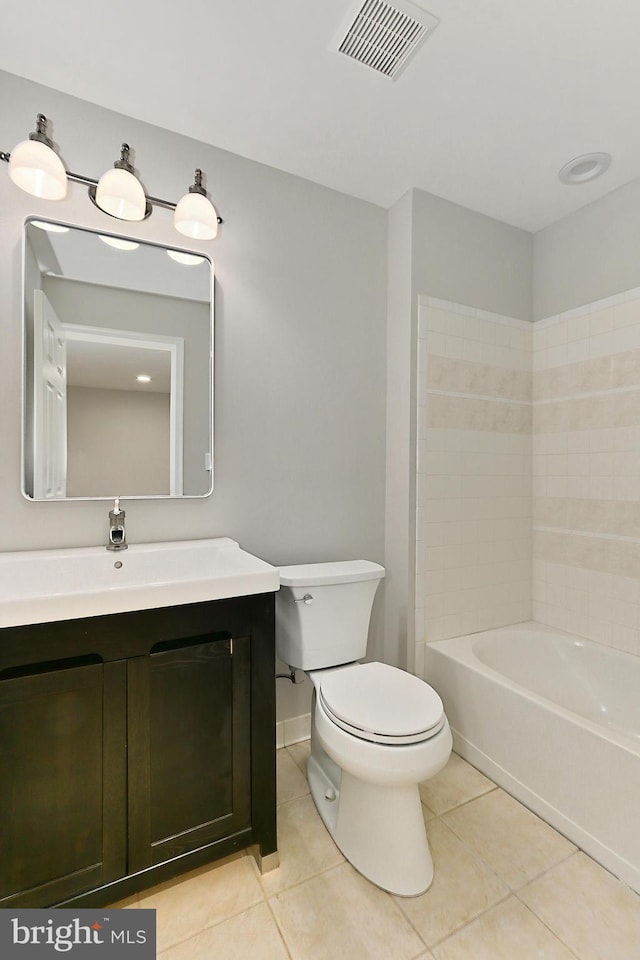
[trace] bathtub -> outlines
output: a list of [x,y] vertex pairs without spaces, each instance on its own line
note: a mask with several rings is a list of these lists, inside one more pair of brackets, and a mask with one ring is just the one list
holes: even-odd
[[640,659],[536,623],[529,622],[427,644],[424,676],[442,697],[453,734],[454,750],[625,882],[640,893]]

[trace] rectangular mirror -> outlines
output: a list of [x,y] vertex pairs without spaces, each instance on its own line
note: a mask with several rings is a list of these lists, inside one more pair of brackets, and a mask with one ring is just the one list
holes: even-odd
[[213,488],[213,265],[208,258],[156,245],[33,218],[25,222],[24,275],[23,494],[32,500],[157,497],[205,497]]

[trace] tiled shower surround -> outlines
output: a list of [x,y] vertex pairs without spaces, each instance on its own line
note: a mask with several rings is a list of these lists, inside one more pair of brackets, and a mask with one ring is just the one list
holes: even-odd
[[533,413],[534,527],[534,554],[533,607],[535,619],[637,655],[640,651],[640,288],[534,324],[534,409]]
[[415,673],[423,673],[424,643],[532,618],[629,652],[640,654],[640,290],[636,290],[531,324],[427,297],[421,298],[418,335],[418,398]]
[[531,612],[531,431],[532,327],[528,323],[430,298],[421,298],[418,335],[418,383],[416,609],[416,673],[423,674],[424,643],[527,619]]

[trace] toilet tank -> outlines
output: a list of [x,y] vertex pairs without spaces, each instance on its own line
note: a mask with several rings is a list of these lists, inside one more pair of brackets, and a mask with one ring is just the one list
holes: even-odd
[[313,670],[352,662],[365,657],[371,611],[376,590],[385,573],[383,566],[369,561],[355,560],[281,567],[279,571],[281,587],[276,596],[276,647],[279,658],[291,667],[304,670]]

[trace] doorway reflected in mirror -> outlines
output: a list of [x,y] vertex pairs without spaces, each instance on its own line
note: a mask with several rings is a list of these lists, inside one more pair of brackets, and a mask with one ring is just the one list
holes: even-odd
[[25,225],[24,264],[24,344],[23,493],[35,500],[90,498],[207,496],[212,490],[213,414],[213,265],[208,258],[150,244],[40,220],[28,220]]

